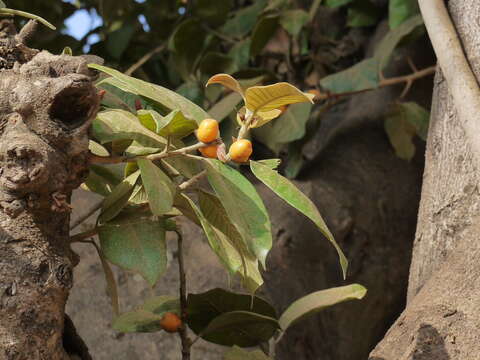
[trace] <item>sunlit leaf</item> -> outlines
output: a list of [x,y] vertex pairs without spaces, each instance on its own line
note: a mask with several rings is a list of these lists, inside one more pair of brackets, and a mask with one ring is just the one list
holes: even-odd
[[332,235],[314,203],[305,195],[292,183],[287,179],[282,176],[275,171],[266,166],[254,161],[250,161],[250,167],[255,176],[287,203],[302,213],[316,224],[322,234],[330,241],[337,251],[344,279],[346,276],[348,261]]
[[140,170],[135,172],[126,178],[119,184],[115,187],[111,193],[106,197],[102,205],[102,209],[101,213],[99,217],[99,222],[105,223],[116,217],[127,203],[133,191],[134,186],[140,175]]
[[284,331],[293,324],[326,308],[348,300],[362,299],[365,295],[367,291],[363,286],[356,284],[329,289],[315,292],[297,300],[289,306],[281,316],[279,320],[280,326]]
[[232,75],[224,74],[219,74],[212,76],[207,82],[206,86],[213,84],[220,84],[229,89],[242,95],[243,97],[244,92],[238,81],[231,76]]
[[280,165],[281,161],[280,159],[266,159],[257,161],[259,163],[273,170],[274,170]]
[[110,156],[109,152],[103,146],[92,140],[89,140],[89,151],[93,154],[99,156],[106,157]]
[[180,110],[174,110],[164,118],[165,125],[158,131],[160,135],[164,137],[169,137],[182,138],[192,133],[198,127],[196,122],[192,120],[186,118]]
[[30,13],[18,10],[6,8],[4,3],[1,4],[2,5],[4,6],[0,6],[0,15],[15,15],[20,16],[34,20],[36,20],[46,26],[52,30],[56,30],[56,27],[52,24],[46,20],[41,17],[38,16]]
[[167,123],[164,117],[154,110],[142,110],[137,111],[137,116],[141,124],[148,129],[158,134],[159,130],[163,128]]
[[208,117],[208,115],[202,108],[181,96],[170,90],[154,84],[149,83],[145,81],[128,76],[116,70],[103,66],[95,64],[89,64],[90,67],[106,73],[115,78],[120,82],[118,84],[121,89],[146,98],[153,102],[161,108],[167,113],[176,109],[181,110],[185,116],[194,120],[198,123]]
[[158,281],[166,269],[167,264],[167,260],[165,238],[165,228],[162,219],[140,218],[125,214],[110,222],[99,227],[98,230],[102,250],[108,260],[112,263],[124,269],[138,273],[153,287]]
[[181,315],[180,301],[177,297],[169,296],[157,296],[146,300],[144,304],[142,305],[141,309],[151,312],[157,315],[162,316],[167,312],[176,313],[174,314]]
[[93,137],[103,144],[104,143],[111,142],[115,140],[135,140],[141,144],[148,147],[163,147],[166,143],[166,139],[149,130],[142,125],[136,116],[129,112],[122,110],[105,110],[97,114],[97,118],[93,121],[91,130]]
[[247,244],[250,251],[260,260],[261,264],[265,267],[266,257],[272,246],[272,237],[270,220],[266,209],[262,201],[254,187],[247,179],[236,170],[228,166],[217,160],[210,160],[205,161],[208,175],[208,179],[214,190],[220,199],[230,219]]
[[140,169],[142,181],[149,200],[150,209],[154,215],[162,215],[168,212],[172,209],[175,189],[169,177],[158,167],[149,160],[147,159],[139,159],[137,163]]
[[265,86],[256,86],[248,88],[245,94],[246,104],[246,108],[255,113],[258,112],[266,112],[274,110],[278,110],[281,106],[286,105],[304,102],[313,102],[314,95],[302,92],[294,86],[288,83],[284,82]]

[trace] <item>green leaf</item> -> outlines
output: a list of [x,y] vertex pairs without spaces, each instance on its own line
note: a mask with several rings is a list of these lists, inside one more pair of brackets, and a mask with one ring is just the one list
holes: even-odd
[[281,82],[272,85],[262,86],[254,86],[247,89],[245,93],[245,105],[247,109],[254,113],[265,113],[278,110],[281,106],[308,102],[313,103],[314,94],[304,93],[294,86],[285,82]]
[[199,67],[200,71],[207,76],[211,76],[218,73],[231,73],[235,71],[235,67],[233,59],[229,56],[225,54],[218,52],[211,51],[206,53],[204,57],[201,60]]
[[0,1],[0,8],[5,8],[6,6],[4,2],[2,1]]
[[222,314],[211,321],[201,335],[203,339],[216,344],[227,346],[231,346],[236,345],[242,347],[248,347],[257,346],[271,339],[280,328],[277,320],[273,318],[246,311],[235,311]]
[[379,9],[369,0],[356,0],[348,7],[347,20],[347,25],[351,27],[362,27],[375,25],[377,23],[379,16]]
[[178,26],[177,26],[173,35],[172,36],[173,45],[176,56],[176,65],[185,80],[192,77],[193,74],[199,61],[205,45],[207,32],[202,26],[201,21],[196,18],[191,18],[184,21]]
[[234,346],[229,352],[224,355],[224,360],[272,360],[260,350],[256,350],[251,352],[249,352],[240,348],[236,346]]
[[15,15],[24,17],[29,18],[33,20],[36,20],[46,26],[52,30],[56,30],[56,27],[52,24],[43,18],[33,14],[26,12],[13,9],[6,8],[4,3],[3,5],[5,6],[0,6],[0,15]]
[[361,91],[377,88],[379,83],[378,60],[374,58],[370,58],[364,60],[345,70],[325,77],[321,79],[320,84],[323,88],[328,90],[332,93],[336,94]]
[[389,25],[391,29],[393,29],[400,25],[409,18],[419,13],[419,9],[417,0],[389,0]]
[[187,157],[179,156],[177,157],[171,157],[163,159],[162,158],[162,162],[165,162],[175,169],[183,176],[187,178],[191,178],[203,170],[202,164],[199,160]]
[[328,7],[333,8],[345,5],[350,3],[354,0],[326,0],[325,5]]
[[136,102],[141,101],[141,97],[135,94],[122,90],[123,83],[116,79],[112,77],[108,77],[100,81],[96,84],[97,88],[105,90],[106,92],[102,98],[101,105],[106,108],[113,109],[119,109],[126,110],[135,114],[136,110]]
[[237,106],[242,100],[242,96],[236,92],[232,92],[226,96],[209,109],[208,112],[211,116],[213,118],[220,122],[226,118],[230,114],[235,111]]
[[167,263],[164,222],[160,219],[142,218],[134,217],[124,214],[115,220],[99,227],[98,230],[102,250],[108,260],[114,264],[124,269],[138,273],[153,287],[157,282],[166,269]]
[[149,130],[158,134],[160,129],[162,129],[167,123],[164,117],[161,116],[157,111],[153,110],[142,110],[137,110],[137,116],[141,124]]
[[167,296],[159,296],[148,299],[141,307],[141,309],[153,313],[159,316],[163,316],[167,312],[174,313],[180,315],[181,313],[180,302],[177,297]]
[[197,16],[198,16],[214,27],[220,26],[225,22],[227,18],[229,13],[233,6],[233,0],[198,0],[195,6],[194,10]]
[[281,145],[303,138],[305,135],[307,122],[309,119],[312,107],[312,104],[308,103],[302,103],[290,105],[286,111],[277,119],[268,123],[260,128],[255,128],[253,132],[254,137],[272,150],[275,151],[281,147]]
[[289,10],[282,13],[279,21],[281,26],[291,35],[295,37],[299,35],[302,29],[309,21],[309,14],[305,11],[301,9],[296,9],[294,10]]
[[158,167],[151,161],[147,159],[139,159],[137,163],[140,169],[143,184],[148,197],[150,209],[154,215],[160,216],[172,210],[175,189],[173,184],[169,177]]
[[374,58],[376,58],[378,62],[379,70],[383,70],[387,66],[393,52],[402,39],[411,33],[416,29],[423,24],[423,20],[421,15],[417,15],[410,18],[399,26],[394,29],[389,31],[384,37],[376,48],[374,54]]
[[164,118],[166,125],[159,130],[159,134],[164,137],[168,137],[169,136],[180,139],[189,135],[198,127],[196,122],[192,120],[186,118],[180,110],[174,110]]
[[99,156],[106,157],[110,156],[109,152],[103,146],[92,140],[89,140],[89,151],[95,155]]
[[267,4],[267,0],[256,0],[253,5],[243,8],[235,13],[234,17],[228,20],[224,26],[219,31],[225,34],[237,38],[241,38],[248,34],[254,27],[258,18],[259,13],[260,14]]
[[253,31],[251,39],[250,53],[252,57],[259,55],[263,49],[273,36],[277,28],[279,21],[279,15],[269,15],[261,18],[257,23]]
[[160,325],[161,316],[152,313],[144,310],[137,310],[122,314],[114,320],[112,326],[114,330],[125,333],[145,333],[161,331],[162,329]]
[[266,159],[257,161],[259,163],[273,170],[274,170],[280,165],[281,161],[280,159]]
[[62,55],[64,55],[73,56],[73,52],[71,48],[67,46],[65,47],[64,48],[61,54]]
[[111,142],[115,140],[134,140],[143,145],[149,147],[158,147],[162,148],[166,145],[166,140],[154,132],[147,129],[141,124],[136,116],[129,112],[122,110],[106,110],[98,113],[96,119],[93,121],[91,130],[93,137],[103,144],[104,143]]
[[[236,268],[236,272],[240,276],[242,284],[248,290],[253,293],[264,283],[258,267],[258,261],[254,255],[250,252],[247,245],[240,234],[227,215],[226,211],[218,197],[202,190],[198,190],[198,195],[200,208],[203,215],[208,222],[216,231],[217,237],[220,237],[222,242],[228,242],[230,246],[225,246],[225,250],[229,250],[229,260],[235,265],[231,268]],[[233,250],[228,248],[233,247]]]
[[362,299],[365,295],[367,291],[363,286],[356,284],[346,286],[333,288],[325,290],[317,291],[297,300],[289,306],[281,316],[279,320],[281,328],[285,331],[293,324],[326,308],[348,300]]
[[174,110],[179,109],[187,117],[194,120],[198,123],[209,117],[205,111],[197,105],[172,91],[157,85],[125,75],[118,71],[107,67],[95,64],[90,64],[89,67],[93,68],[106,73],[118,80],[117,83],[121,89],[143,97],[149,99],[167,113]]
[[261,264],[265,267],[266,257],[272,246],[272,241],[271,226],[267,211],[261,199],[252,184],[242,175],[239,172],[217,160],[206,160],[208,179],[214,190],[220,199],[230,219],[248,245],[249,250],[260,260]]
[[428,131],[428,126],[429,116],[428,112],[415,103],[403,103],[401,104],[395,104],[388,113],[385,122],[384,126],[390,141],[398,157],[407,160],[411,160],[415,153],[415,146],[413,142],[413,138],[417,134],[424,140]]
[[250,161],[250,167],[255,176],[280,197],[290,205],[298,210],[315,223],[323,235],[330,241],[337,251],[344,278],[346,277],[348,261],[340,248],[334,239],[334,238],[313,202],[299,190],[297,189],[295,185],[275,171],[266,166],[254,161]]
[[[242,313],[248,312],[254,315],[253,321],[258,320],[259,315],[261,323],[266,319],[268,324],[267,328],[274,324],[273,332],[275,332],[276,314],[274,308],[264,300],[258,297],[244,294],[238,294],[222,289],[217,288],[206,292],[202,294],[189,294],[187,302],[188,306],[188,324],[195,334],[207,334],[208,327],[217,319],[223,315],[241,312]],[[220,344],[231,345],[235,344],[236,335],[231,334],[231,340],[226,339]],[[243,334],[236,339],[243,343],[238,346],[245,346],[244,341],[257,341],[253,339],[245,339]],[[209,341],[219,340],[218,334],[213,334],[204,338]],[[224,319],[220,318],[222,324],[225,324]],[[247,315],[249,320],[253,317]],[[227,320],[232,319],[227,316]],[[221,342],[214,341],[216,344]],[[217,321],[215,328],[219,323]],[[213,325],[210,330],[214,329]]]
[[127,204],[130,197],[133,191],[134,186],[140,175],[140,171],[136,171],[125,179],[113,189],[113,190],[105,199],[102,205],[102,210],[99,219],[99,223],[105,223],[113,219],[122,211],[123,207]]
[[247,67],[250,59],[250,55],[251,39],[247,37],[247,39],[237,42],[234,44],[228,53],[229,57],[233,59],[237,69],[239,70]]
[[110,298],[113,312],[115,316],[119,316],[119,307],[118,294],[118,290],[114,274],[109,264],[101,250],[96,243],[93,243],[101,262],[104,273],[107,286],[107,293]]
[[135,26],[131,24],[122,24],[119,28],[109,33],[106,39],[106,48],[110,55],[117,60],[121,58],[124,52],[128,47],[131,40],[135,32]]

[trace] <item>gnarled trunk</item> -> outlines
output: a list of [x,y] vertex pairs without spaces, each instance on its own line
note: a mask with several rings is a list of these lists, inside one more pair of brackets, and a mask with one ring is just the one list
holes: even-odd
[[8,360],[34,360],[38,359],[61,360],[70,359],[64,346],[64,308],[72,282],[72,270],[78,261],[70,249],[69,238],[69,201],[72,190],[79,186],[87,174],[88,144],[87,132],[90,121],[97,111],[99,100],[91,80],[92,75],[87,67],[87,59],[64,55],[58,56],[28,48],[24,43],[34,30],[35,23],[31,22],[17,35],[10,21],[5,20],[1,23],[0,44],[0,358]]

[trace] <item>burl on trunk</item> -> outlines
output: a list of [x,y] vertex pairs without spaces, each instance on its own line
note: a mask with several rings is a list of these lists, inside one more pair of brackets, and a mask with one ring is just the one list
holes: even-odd
[[70,354],[76,351],[80,357],[88,358],[88,352],[79,344],[76,349],[63,344],[75,343],[64,338],[64,334],[71,332],[65,321],[64,307],[72,284],[72,269],[78,261],[69,244],[69,201],[72,190],[78,187],[87,176],[88,142],[88,127],[99,106],[99,99],[91,80],[95,74],[87,68],[88,62],[98,62],[98,58],[66,55],[57,56],[46,52],[28,48],[25,44],[37,24],[30,22],[17,35],[11,21],[3,19],[0,23],[0,359],[11,360],[60,360],[70,359]]

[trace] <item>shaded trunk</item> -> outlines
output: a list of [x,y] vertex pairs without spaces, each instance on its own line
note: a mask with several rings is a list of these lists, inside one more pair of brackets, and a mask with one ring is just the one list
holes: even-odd
[[[87,129],[90,121],[97,111],[99,101],[84,57],[56,56],[29,48],[24,44],[34,31],[35,23],[31,22],[17,35],[10,21],[2,21],[0,39],[0,358],[8,360],[38,359],[61,360],[71,359],[67,352],[73,348],[83,352],[83,358],[88,358],[87,352],[75,337],[71,323],[67,322],[67,332],[71,339],[64,339],[65,305],[72,282],[72,270],[78,261],[70,249],[69,238],[69,201],[72,190],[79,186],[87,173],[88,143]],[[63,343],[73,345],[65,348]]]
[[[439,71],[436,78],[426,156],[426,164],[417,232],[415,241],[409,281],[408,304],[406,309],[371,355],[372,360],[426,359],[431,360],[480,359],[478,300],[480,295],[480,248],[478,241],[480,226],[478,207],[480,196],[478,187],[479,179],[478,171],[472,161],[472,153],[445,81]],[[477,77],[480,75],[480,62],[478,56],[480,41],[479,29],[480,3],[474,0],[450,0],[449,9],[471,66]],[[470,115],[478,118],[478,113]]]

